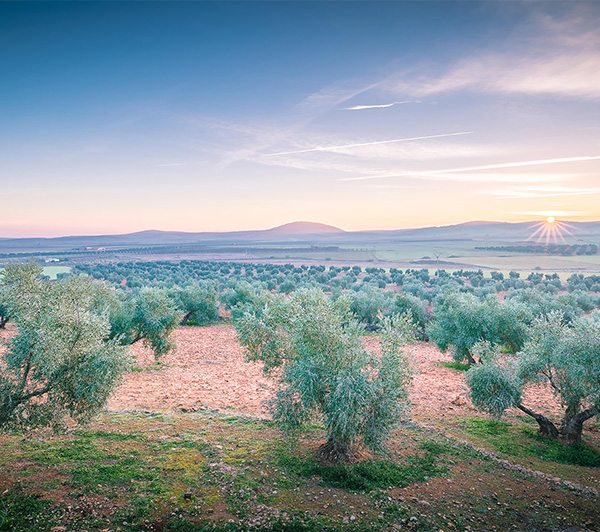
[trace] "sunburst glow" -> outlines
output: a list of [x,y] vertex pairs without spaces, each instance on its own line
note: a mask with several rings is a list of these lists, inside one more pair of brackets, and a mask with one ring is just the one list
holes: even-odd
[[538,223],[534,232],[527,240],[531,240],[537,237],[536,243],[540,243],[545,242],[546,247],[550,243],[558,244],[559,242],[566,244],[565,235],[573,236],[569,230],[572,226],[564,222],[558,220],[553,216],[548,216],[545,220]]

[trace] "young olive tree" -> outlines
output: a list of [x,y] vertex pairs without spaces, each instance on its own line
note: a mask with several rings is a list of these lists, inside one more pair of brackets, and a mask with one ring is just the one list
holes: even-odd
[[351,310],[359,321],[368,325],[378,325],[382,316],[388,313],[392,304],[387,293],[375,286],[371,285],[365,285],[352,295],[351,300]]
[[323,418],[328,440],[320,447],[319,456],[329,463],[350,462],[355,459],[358,447],[362,444],[373,450],[383,450],[390,433],[407,409],[408,387],[411,373],[408,360],[402,348],[411,338],[412,323],[408,314],[384,319],[381,335],[381,354],[369,353],[362,345],[362,326],[351,316],[348,299],[342,297],[332,303],[320,290],[296,291],[289,300],[281,296],[270,296],[259,306],[247,311],[234,322],[239,338],[250,360],[263,362],[266,373],[277,368],[281,388],[271,406],[274,418],[288,429],[297,429],[317,417]]
[[128,366],[129,360],[125,349],[109,338],[110,325],[106,313],[97,312],[95,301],[96,282],[86,277],[73,277],[53,283],[41,278],[42,269],[34,263],[20,265],[7,265],[3,281],[7,295],[7,304],[16,327],[15,334],[5,341],[0,353],[0,428],[16,427],[57,426],[67,416],[79,421],[86,421],[102,407]]
[[[583,423],[600,413],[600,320],[597,316],[579,318],[567,324],[559,313],[552,313],[536,319],[531,328],[531,337],[516,358],[502,359],[497,353],[486,363],[469,370],[467,378],[473,404],[481,409],[499,417],[510,407],[517,408],[535,419],[539,426],[540,434],[564,441],[568,444],[581,443]],[[528,385],[541,382],[548,384],[564,408],[564,416],[558,425],[539,413],[535,412],[522,403],[522,392]]]
[[502,346],[513,352],[517,351],[523,346],[528,334],[528,324],[532,319],[531,313],[524,305],[514,302],[500,302],[495,295],[490,295],[481,300],[470,294],[451,291],[444,295],[439,302],[434,312],[434,319],[427,328],[427,334],[438,346],[442,351],[446,351],[451,344],[454,348],[454,358],[458,363],[466,360],[471,364],[477,363],[472,349],[479,341],[487,341],[495,345]]
[[218,291],[216,283],[201,282],[197,282],[185,287],[176,287],[169,291],[169,297],[172,299],[176,306],[183,314],[180,325],[184,325],[191,321],[201,324],[206,324],[217,320],[219,316],[218,307]]
[[110,331],[110,337],[118,340],[121,345],[131,345],[141,340],[152,349],[156,359],[170,351],[175,347],[170,338],[171,334],[181,321],[183,313],[176,309],[163,290],[153,287],[151,288],[143,288],[138,291],[128,294],[124,294],[113,291],[103,295],[108,299],[102,303],[109,307]]
[[425,333],[428,317],[426,307],[423,301],[417,297],[407,293],[399,293],[393,299],[393,306],[390,312],[395,314],[398,313],[403,314],[410,311],[418,339],[427,339],[427,335]]

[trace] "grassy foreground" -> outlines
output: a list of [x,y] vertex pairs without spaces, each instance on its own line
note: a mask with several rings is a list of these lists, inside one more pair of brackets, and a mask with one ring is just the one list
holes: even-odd
[[[319,426],[298,442],[287,438],[269,422],[208,412],[169,414],[105,413],[86,429],[75,428],[60,436],[46,433],[0,435],[0,531],[30,532],[107,531],[230,531],[263,530],[289,531],[500,530],[560,531],[573,530],[598,530],[600,502],[594,494],[573,491],[561,484],[506,467],[461,443],[411,425],[396,431],[388,457],[368,457],[353,466],[323,467],[313,457],[324,436]],[[577,479],[597,477],[597,451],[588,447],[576,456],[561,457],[554,448],[534,439],[527,425],[515,428],[467,417],[455,425],[460,437],[472,435],[476,443],[515,460],[523,458],[530,467],[541,465]],[[586,465],[572,465],[582,459]]]

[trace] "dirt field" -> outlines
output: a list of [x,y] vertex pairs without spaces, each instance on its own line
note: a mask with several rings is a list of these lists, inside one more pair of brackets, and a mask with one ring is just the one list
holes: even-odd
[[[161,411],[206,409],[237,412],[268,418],[268,409],[265,404],[275,390],[274,381],[264,375],[260,364],[246,362],[241,348],[236,339],[234,327],[229,326],[181,327],[173,334],[178,349],[165,356],[157,368],[150,350],[139,344],[131,348],[135,361],[135,371],[126,375],[124,382],[116,391],[106,407],[110,410]],[[451,361],[450,353],[441,353],[433,344],[422,343],[406,347],[412,354],[415,372],[409,398],[413,404],[412,417],[418,421],[438,424],[446,417],[459,413],[472,415],[476,413],[468,400],[468,395],[463,372],[440,366],[439,361]],[[525,396],[524,404],[537,411],[555,416],[560,413],[559,406],[548,389],[538,388]],[[378,343],[375,337],[365,337],[365,344],[368,350],[377,349]]]

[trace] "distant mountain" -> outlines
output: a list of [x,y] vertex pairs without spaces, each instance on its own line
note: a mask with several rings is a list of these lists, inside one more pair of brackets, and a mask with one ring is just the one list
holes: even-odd
[[284,235],[316,235],[345,233],[345,231],[339,228],[329,225],[320,223],[301,221],[284,224],[265,231],[264,233]]
[[223,232],[188,232],[148,230],[132,233],[112,235],[69,236],[46,238],[10,238],[0,239],[0,251],[6,253],[15,252],[84,249],[88,247],[97,248],[164,246],[195,244],[237,243],[287,241],[304,241],[308,242],[317,239],[326,238],[331,235],[344,234],[343,230],[326,224],[302,221],[290,223],[266,230]]
[[589,237],[600,238],[600,222],[559,222],[552,227],[540,221],[511,223],[507,222],[494,222],[476,221],[446,226],[437,226],[411,229],[376,231],[366,231],[358,233],[344,233],[353,239],[355,235],[362,234],[364,238],[368,238],[380,241],[400,242],[421,241],[470,240],[479,242],[494,241],[520,242],[528,240],[535,235],[536,240],[544,231],[555,231],[559,240],[561,235],[566,239],[577,239]]

